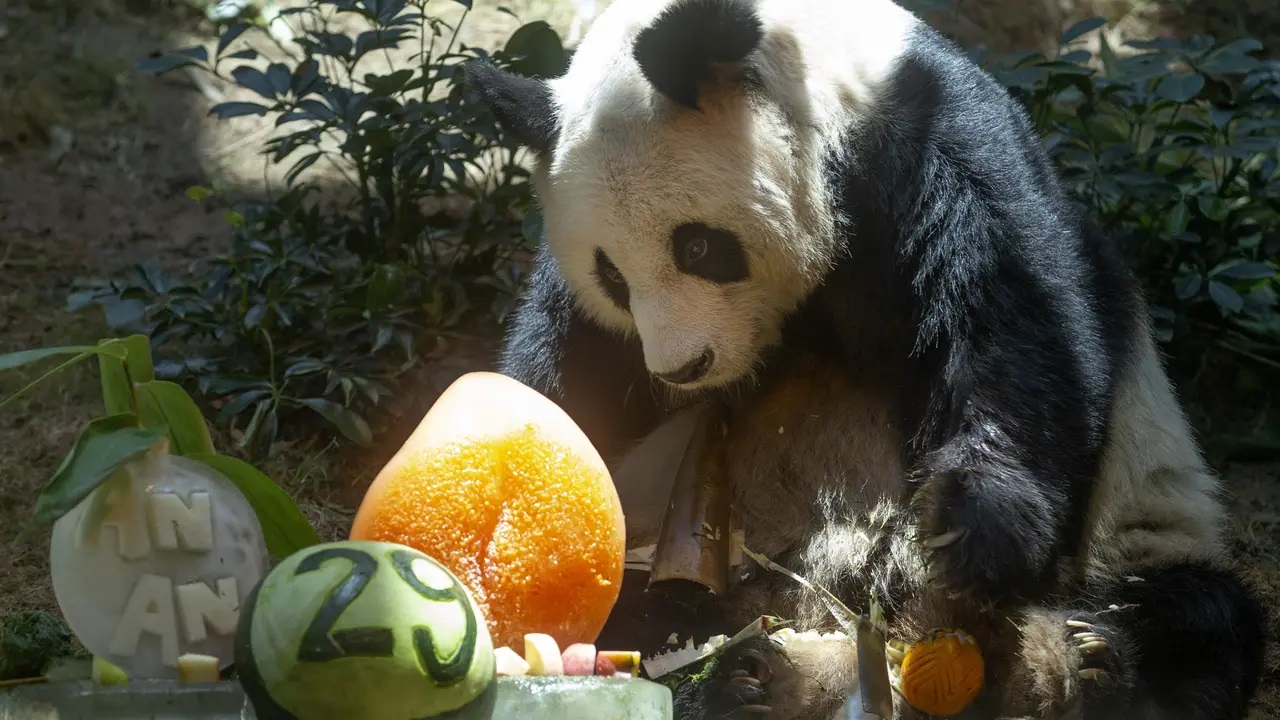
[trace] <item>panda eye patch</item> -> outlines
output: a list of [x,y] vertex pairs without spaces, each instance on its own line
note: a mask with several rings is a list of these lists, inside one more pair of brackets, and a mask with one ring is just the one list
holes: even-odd
[[678,268],[683,272],[722,284],[743,281],[749,276],[745,251],[737,236],[729,231],[710,227],[701,223],[688,223],[678,226],[672,233],[674,259]]
[[601,248],[597,248],[594,253],[595,259],[595,273],[602,289],[611,300],[619,307],[625,311],[629,311],[629,289],[620,271]]

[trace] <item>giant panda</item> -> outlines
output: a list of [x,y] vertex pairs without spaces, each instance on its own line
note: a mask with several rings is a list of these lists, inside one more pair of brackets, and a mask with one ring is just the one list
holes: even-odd
[[[1140,288],[1123,261],[1067,199],[1021,106],[960,50],[891,0],[616,0],[593,22],[562,77],[529,79],[477,60],[466,68],[470,87],[533,158],[532,178],[546,231],[507,336],[498,369],[553,398],[579,423],[610,464],[627,514],[629,543],[651,543],[672,463],[698,425],[698,408],[717,407],[727,418],[719,435],[748,545],[861,609],[874,590],[894,636],[911,640],[934,627],[961,627],[977,638],[986,662],[985,688],[960,718],[1240,718],[1258,682],[1264,641],[1262,609],[1230,563],[1217,481],[1204,463],[1162,365]],[[854,649],[837,641],[780,656],[767,642],[742,643],[676,693],[677,718],[835,718],[856,671]],[[717,600],[728,632],[765,612],[817,629],[832,622],[824,606],[786,577],[760,572]],[[921,717],[899,697],[894,717]]]

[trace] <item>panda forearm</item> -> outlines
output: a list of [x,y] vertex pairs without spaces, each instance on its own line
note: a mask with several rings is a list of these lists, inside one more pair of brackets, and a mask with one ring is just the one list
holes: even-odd
[[654,427],[659,420],[659,411],[651,390],[639,347],[588,322],[574,306],[568,289],[545,246],[538,251],[525,294],[513,316],[500,361],[499,371],[532,387],[555,401],[579,424],[607,462]]
[[927,460],[929,506],[924,515],[925,536],[935,553],[943,581],[992,596],[1038,597],[1050,583],[1058,561],[1078,532],[1090,484],[1097,471],[1098,447],[1094,389],[1079,378],[1095,368],[1075,368],[1069,345],[1056,338],[1047,328],[1072,324],[1055,322],[1048,309],[1009,314],[1003,321],[978,316],[978,321],[998,326],[993,340],[957,345],[944,386],[956,418],[949,435],[942,435]]

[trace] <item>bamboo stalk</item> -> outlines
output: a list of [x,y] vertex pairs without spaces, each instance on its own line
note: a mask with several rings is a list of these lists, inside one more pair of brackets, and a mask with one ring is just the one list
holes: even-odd
[[688,444],[673,485],[669,503],[660,529],[649,578],[649,589],[666,589],[683,584],[692,583],[716,594],[723,594],[729,586],[731,555],[731,489],[725,461],[723,440],[728,431],[724,408],[714,408],[707,413]]

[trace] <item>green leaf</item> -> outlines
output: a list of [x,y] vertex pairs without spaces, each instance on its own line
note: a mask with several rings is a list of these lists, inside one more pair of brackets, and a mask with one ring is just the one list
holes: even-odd
[[140,419],[144,427],[167,427],[173,453],[185,456],[197,453],[213,453],[214,449],[207,425],[198,407],[181,386],[170,381],[152,381],[135,384],[135,392],[138,398]]
[[125,363],[123,359],[109,356],[100,356],[98,364],[99,368],[99,377],[103,395],[104,406],[108,414],[116,414],[134,411],[134,400],[131,383],[125,368]]
[[127,352],[125,363],[129,377],[134,383],[149,382],[155,379],[154,370],[149,339],[146,335],[136,334],[127,337],[124,341]]
[[376,312],[392,304],[402,297],[407,281],[407,275],[401,266],[389,264],[380,264],[370,280],[366,294],[366,308],[371,312]]
[[1081,36],[1105,26],[1106,24],[1106,18],[1102,17],[1093,17],[1079,21],[1068,28],[1061,37],[1060,44],[1065,46]]
[[268,75],[261,70],[250,66],[242,66],[234,69],[231,74],[237,84],[256,93],[267,100],[275,101],[277,97],[276,89]]
[[1216,280],[1211,280],[1208,288],[1210,296],[1225,316],[1241,311],[1244,304],[1243,298],[1232,288]]
[[1276,276],[1276,271],[1265,263],[1241,260],[1229,263],[1213,271],[1212,276],[1229,279],[1252,280],[1268,279]]
[[535,246],[541,242],[544,230],[544,220],[540,208],[536,205],[527,211],[522,220],[522,234],[526,242],[533,246]]
[[285,178],[287,185],[292,186],[296,181],[298,176],[322,157],[323,151],[315,151],[297,161],[293,166],[286,174]]
[[79,352],[70,359],[43,374],[0,402],[0,408],[7,406],[26,394],[45,381],[95,354],[105,358],[115,355],[123,356],[125,352],[124,347],[117,341],[109,341],[101,345],[95,346],[61,347],[30,351],[26,351],[0,356],[0,370],[18,367],[57,355]]
[[1099,34],[1099,40],[1100,44],[1099,49],[1099,57],[1103,67],[1105,75],[1109,78],[1115,79],[1117,75],[1116,71],[1117,67],[1117,63],[1115,55],[1105,34]]
[[0,355],[0,371],[8,370],[59,355],[102,354],[108,354],[123,360],[125,356],[125,351],[119,341],[115,341],[111,344],[95,346],[64,346],[22,351]]
[[1196,295],[1200,290],[1202,286],[1202,276],[1198,273],[1189,273],[1178,278],[1175,284],[1175,292],[1177,297],[1181,300],[1186,300]]
[[206,464],[224,475],[234,483],[253,509],[261,526],[268,551],[278,559],[286,557],[299,550],[323,542],[320,537],[286,492],[277,484],[251,465],[236,458],[212,454],[192,454],[189,458]]
[[1166,219],[1166,228],[1170,234],[1176,234],[1182,232],[1186,229],[1189,218],[1189,210],[1185,201],[1180,201],[1170,211]]
[[214,193],[211,189],[201,186],[192,186],[187,189],[185,193],[188,198],[198,202],[205,200]]
[[135,70],[143,72],[151,72],[159,75],[167,73],[182,67],[206,64],[208,59],[207,50],[202,46],[194,46],[156,57],[142,60],[135,63]]
[[372,432],[364,419],[349,409],[331,401],[319,398],[299,399],[300,404],[311,409],[322,416],[352,441],[364,446],[372,444]]
[[381,76],[370,74],[366,75],[365,81],[372,96],[389,96],[399,91],[412,78],[415,71],[411,69],[401,69],[390,74]]
[[262,116],[270,109],[266,106],[258,103],[241,101],[232,101],[217,104],[210,109],[209,114],[216,115],[222,120],[251,115]]
[[504,49],[505,54],[519,57],[511,64],[511,69],[522,75],[547,78],[560,75],[565,70],[566,56],[559,35],[547,22],[539,20],[524,25],[515,31],[508,40]]
[[52,523],[74,507],[126,463],[142,455],[167,435],[167,427],[138,428],[138,417],[132,413],[120,413],[90,421],[82,431],[74,446],[37,500],[35,508],[36,522],[41,523]]
[[237,22],[229,27],[220,37],[215,52],[215,56],[221,56],[228,46],[233,42],[250,27],[247,23]]
[[1201,91],[1205,84],[1204,77],[1198,73],[1186,73],[1188,74],[1168,75],[1161,79],[1156,88],[1156,93],[1161,97],[1177,103],[1185,103],[1195,98]]

